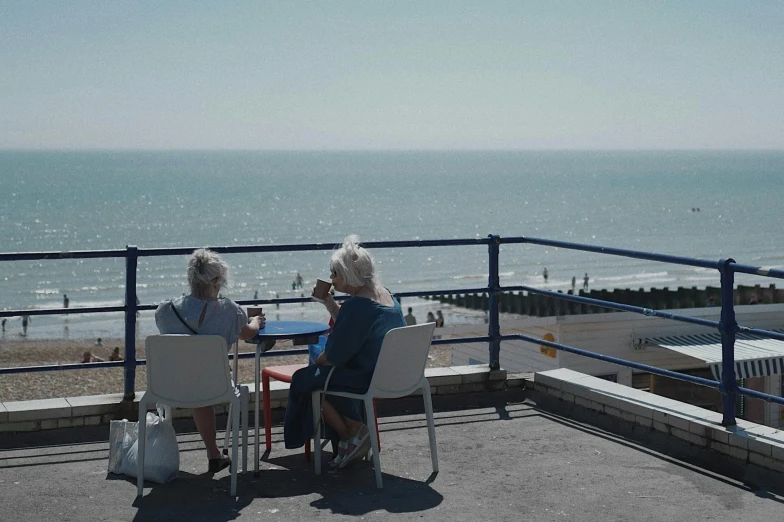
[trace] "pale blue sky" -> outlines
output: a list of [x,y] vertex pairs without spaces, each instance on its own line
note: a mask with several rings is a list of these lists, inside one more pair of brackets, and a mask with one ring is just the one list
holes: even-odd
[[359,1],[109,2],[0,0],[0,148],[226,149],[784,149],[784,2],[770,1],[574,1]]

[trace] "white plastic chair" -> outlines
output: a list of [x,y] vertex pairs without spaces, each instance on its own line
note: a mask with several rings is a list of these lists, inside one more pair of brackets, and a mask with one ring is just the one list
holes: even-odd
[[[435,327],[435,323],[424,324],[393,329],[386,334],[382,345],[376,367],[367,392],[360,394],[327,390],[318,390],[312,393],[314,424],[319,423],[320,415],[321,398],[323,394],[363,400],[367,419],[374,419],[373,398],[397,398],[406,396],[421,388],[423,396],[427,421],[433,471],[438,472],[437,448],[430,388],[424,372],[431,341]],[[380,463],[377,428],[374,422],[368,422],[377,487],[383,487]],[[320,429],[317,425],[314,434],[314,457],[316,474],[321,474],[321,458]]]
[[242,414],[243,438],[243,471],[246,470],[247,450],[248,388],[241,385],[237,390],[231,381],[226,343],[224,337],[211,335],[168,335],[148,335],[146,342],[147,389],[139,403],[139,433],[137,487],[137,496],[143,496],[143,470],[146,436],[146,415],[148,404],[161,403],[172,407],[193,408],[227,403],[231,405],[232,435],[231,496],[236,496],[240,414]]

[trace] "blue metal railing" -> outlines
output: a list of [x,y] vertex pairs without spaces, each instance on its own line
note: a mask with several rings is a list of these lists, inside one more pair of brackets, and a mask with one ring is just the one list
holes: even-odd
[[[736,332],[742,331],[784,340],[784,334],[738,325],[735,319],[733,300],[735,272],[784,279],[784,271],[736,263],[731,259],[712,261],[529,237],[502,237],[490,234],[487,238],[469,239],[367,242],[362,245],[368,248],[408,248],[487,245],[489,260],[488,287],[483,287],[395,293],[401,297],[413,297],[471,293],[487,293],[489,297],[488,336],[434,339],[432,344],[488,343],[489,364],[492,369],[499,369],[500,343],[505,340],[521,340],[651,373],[718,389],[722,393],[723,425],[735,425],[735,395],[740,394],[784,405],[784,398],[736,386],[734,375],[734,345]],[[509,291],[524,291],[552,298],[715,328],[720,332],[722,341],[722,381],[716,381],[692,376],[593,352],[522,334],[501,335],[498,300],[501,293]],[[499,276],[500,244],[529,244],[713,269],[719,271],[721,284],[721,315],[719,322],[608,301],[544,290],[526,286],[501,286]],[[104,313],[121,311],[125,313],[125,361],[115,362],[0,368],[0,375],[5,374],[89,368],[124,367],[124,397],[131,401],[135,395],[135,368],[147,362],[136,358],[135,343],[137,311],[155,309],[156,305],[137,304],[136,281],[138,258],[190,254],[194,248],[163,248],[145,249],[129,246],[124,250],[108,250],[61,252],[0,253],[0,261],[102,258],[124,257],[126,261],[125,306],[0,311],[0,317],[87,313]],[[221,254],[332,250],[335,244],[315,243],[280,245],[217,247],[210,248]],[[308,302],[309,298],[238,300],[239,305]],[[268,356],[307,354],[306,349],[294,349],[262,354]],[[253,357],[253,352],[240,354],[241,359]]]

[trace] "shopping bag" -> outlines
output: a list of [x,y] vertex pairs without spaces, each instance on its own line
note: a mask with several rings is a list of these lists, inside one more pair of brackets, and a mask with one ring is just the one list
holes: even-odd
[[123,461],[131,447],[138,440],[138,423],[125,419],[121,420],[113,420],[110,424],[109,449],[108,472],[119,474]]
[[[146,438],[144,468],[144,480],[159,483],[168,482],[176,478],[179,468],[179,454],[175,432],[171,420],[171,411],[169,407],[157,405],[158,414],[151,412],[146,413]],[[123,446],[130,446],[121,464],[119,473],[135,478],[137,474],[138,452],[138,428],[135,440],[131,441],[132,433],[126,433],[124,439]]]

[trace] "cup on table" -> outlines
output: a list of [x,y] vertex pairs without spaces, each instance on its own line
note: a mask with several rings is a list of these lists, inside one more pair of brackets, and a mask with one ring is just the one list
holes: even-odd
[[331,282],[320,279],[317,279],[315,287],[313,292],[313,296],[319,299],[325,299],[328,294],[330,289],[332,285]]
[[251,318],[262,314],[262,307],[248,307],[247,312],[248,317]]

